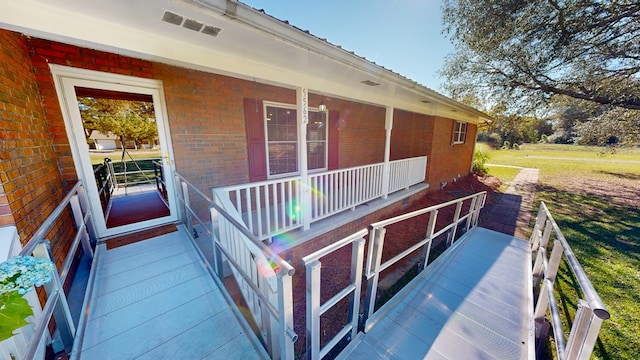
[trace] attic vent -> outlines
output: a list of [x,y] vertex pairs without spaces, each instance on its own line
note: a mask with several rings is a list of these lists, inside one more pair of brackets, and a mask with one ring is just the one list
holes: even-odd
[[431,103],[431,101],[427,100],[421,100],[421,102],[427,104]]
[[192,19],[186,19],[182,16],[169,11],[165,11],[161,21],[180,26],[181,25],[185,28],[208,35],[213,36],[217,36],[222,30],[221,28],[211,25]]
[[165,11],[162,20],[163,21],[176,25],[180,25],[183,21],[183,17],[179,15],[172,13],[168,11]]
[[377,86],[381,84],[374,82],[370,80],[365,80],[360,82],[362,83],[369,86]]
[[222,29],[214,26],[205,26],[203,30],[202,31],[203,34],[205,34],[213,36],[217,36],[218,34],[221,30]]
[[198,32],[202,29],[204,25],[201,23],[195,20],[191,19],[186,19],[183,25],[183,27],[191,30],[198,31]]

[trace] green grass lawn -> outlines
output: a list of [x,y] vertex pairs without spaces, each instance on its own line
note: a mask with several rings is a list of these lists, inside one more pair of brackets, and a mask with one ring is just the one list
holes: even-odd
[[[603,155],[599,148],[568,145],[526,144],[522,150],[493,150],[480,143],[480,148],[490,156],[488,163],[537,168],[541,169],[535,207],[542,201],[546,203],[588,276],[611,314],[611,318],[603,323],[599,339],[594,350],[593,358],[604,359],[640,359],[640,149],[620,150],[613,154]],[[576,307],[575,280],[564,264],[557,278],[560,291],[557,304],[567,311]],[[489,166],[489,172],[499,177],[504,176],[509,180],[513,172],[501,167]],[[574,315],[570,310],[570,319]]]

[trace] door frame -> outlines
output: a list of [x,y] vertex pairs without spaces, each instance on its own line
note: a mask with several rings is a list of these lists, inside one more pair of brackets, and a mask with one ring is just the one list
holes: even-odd
[[[107,237],[177,221],[178,215],[173,174],[175,170],[175,165],[162,80],[157,80],[123,75],[50,64],[49,66],[53,77],[61,109],[77,175],[87,190],[87,195],[97,233],[99,238]],[[165,171],[164,180],[166,184],[170,216],[163,217],[111,228],[107,228],[89,155],[89,148],[85,138],[84,129],[74,89],[76,86],[113,91],[152,95],[156,123]]]

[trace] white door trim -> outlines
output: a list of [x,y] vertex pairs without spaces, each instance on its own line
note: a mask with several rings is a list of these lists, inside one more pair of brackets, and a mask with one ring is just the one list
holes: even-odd
[[[175,167],[162,81],[82,69],[50,64],[50,68],[52,73],[65,125],[66,132],[70,143],[75,167],[79,179],[81,179],[87,189],[87,194],[99,237],[106,237],[175,221],[177,220],[177,212],[175,190],[172,175],[175,171]],[[158,130],[158,135],[163,153],[165,167],[169,170],[165,175],[170,214],[169,216],[107,229],[100,202],[89,155],[88,146],[84,137],[84,130],[74,90],[76,86],[124,92],[143,94],[152,96]]]

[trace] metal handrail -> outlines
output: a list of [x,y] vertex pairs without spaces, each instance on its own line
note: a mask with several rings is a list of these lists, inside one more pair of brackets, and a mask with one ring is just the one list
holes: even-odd
[[[250,289],[250,300],[259,302],[262,314],[256,315],[251,312],[260,330],[264,344],[269,352],[275,355],[279,352],[282,359],[293,359],[293,344],[298,338],[293,327],[292,294],[292,287],[291,278],[295,272],[294,268],[271,249],[246,230],[247,229],[222,207],[198,189],[180,174],[174,171],[174,176],[182,189],[181,194],[178,198],[184,209],[185,222],[191,233],[192,227],[192,216],[204,227],[213,241],[213,265],[193,240],[193,244],[201,257],[208,265],[209,273],[216,281],[223,276],[222,257],[226,258],[231,267],[240,287],[247,286],[246,290]],[[215,227],[223,218],[229,229],[234,229],[232,239],[236,239],[249,251],[245,255],[251,256],[250,263],[267,261],[272,271],[269,275],[269,279],[260,275],[257,284],[255,274],[256,268],[250,268],[248,272],[242,265],[247,259],[242,257],[236,258],[232,251],[227,251],[223,242],[225,238],[221,235],[214,236]],[[207,202],[212,222],[210,232],[190,206],[190,189]],[[269,283],[275,278],[277,285],[272,284],[271,292],[265,292],[268,287],[262,288],[262,281]],[[273,333],[274,329],[272,319],[277,320],[277,334]],[[249,301],[241,288],[245,300]],[[277,298],[270,298],[277,293]]]
[[[537,296],[534,312],[534,318],[536,326],[536,339],[541,343],[546,339],[549,321],[546,314],[550,313],[552,326],[555,340],[557,357],[561,360],[587,359],[593,351],[603,320],[609,319],[610,315],[577,259],[545,203],[541,201],[534,229],[530,239],[530,247],[532,252],[537,252],[535,261],[532,269],[534,292]],[[579,285],[585,300],[579,297],[568,339],[565,339],[565,334],[559,308],[556,302],[554,285],[563,256],[566,260]],[[547,251],[552,232],[556,234],[551,251]]]
[[199,195],[207,201],[209,206],[213,208],[250,240],[268,256],[278,267],[273,271],[277,274],[283,271],[292,277],[295,273],[295,268],[282,258],[269,247],[262,242],[253,234],[246,229],[245,225],[241,223],[234,218],[223,208],[214,202],[211,198],[207,196],[199,190],[181,175],[177,172],[174,172],[176,176],[180,178],[183,181]]
[[485,191],[459,198],[443,203],[435,205],[422,209],[417,210],[409,213],[404,214],[391,218],[379,221],[371,224],[370,227],[375,228],[379,228],[387,226],[410,218],[431,212],[431,211],[440,209],[478,196],[480,194],[486,194],[486,190]]
[[551,223],[558,239],[561,243],[565,256],[570,266],[572,271],[576,277],[584,295],[591,308],[598,317],[605,320],[610,318],[610,314],[581,266],[561,231],[544,202],[541,202],[541,207],[544,211],[548,219]]
[[94,253],[91,247],[91,238],[87,224],[92,223],[92,214],[87,205],[84,195],[82,182],[78,181],[56,207],[43,222],[20,252],[18,256],[31,256],[48,259],[55,263],[49,243],[45,236],[67,208],[71,207],[72,217],[75,221],[76,233],[64,259],[60,272],[55,265],[52,270],[53,278],[50,282],[43,285],[48,295],[42,315],[35,326],[35,330],[27,345],[26,353],[28,358],[32,358],[38,351],[39,346],[47,332],[48,325],[53,317],[60,332],[63,344],[66,350],[71,350],[77,346],[75,339],[79,329],[74,324],[63,287],[80,244],[82,244],[89,257],[93,257]]
[[19,256],[26,256],[31,254],[39,243],[43,241],[46,234],[57,219],[65,209],[68,204],[70,203],[71,199],[82,185],[81,181],[78,181],[69,192],[62,201],[52,212],[34,234],[32,237],[19,253]]
[[[467,196],[397,216],[374,223],[369,226],[370,231],[364,278],[367,282],[367,290],[364,303],[364,314],[361,325],[366,332],[384,313],[374,310],[377,297],[377,290],[380,273],[418,249],[424,248],[421,258],[421,269],[427,268],[433,240],[440,235],[451,229],[448,238],[447,245],[452,245],[455,238],[455,234],[458,226],[466,221],[466,231],[477,225],[480,210],[484,205],[486,197],[486,191]],[[416,217],[425,214],[430,214],[425,238],[385,262],[382,262],[386,226]],[[455,204],[456,208],[453,221],[440,230],[435,231],[438,210]],[[471,200],[468,211],[465,215],[460,216],[463,204],[466,200]]]

